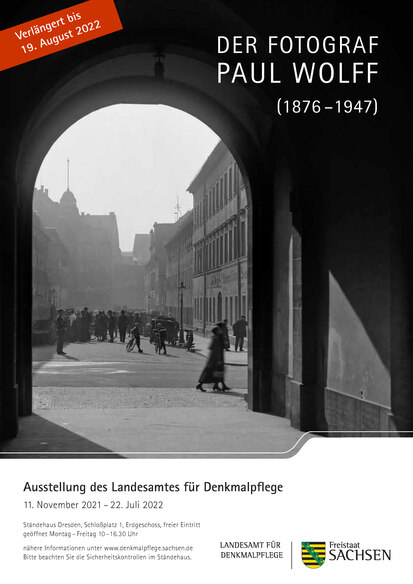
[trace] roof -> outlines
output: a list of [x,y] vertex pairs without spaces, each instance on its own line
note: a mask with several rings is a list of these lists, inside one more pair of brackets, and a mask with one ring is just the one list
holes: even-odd
[[197,189],[202,185],[205,179],[221,158],[228,150],[227,146],[220,140],[195,176],[191,183],[187,188],[187,192],[194,194]]
[[66,190],[63,194],[60,200],[60,203],[70,205],[76,205],[77,203],[76,199],[72,191],[68,190]]
[[190,209],[174,224],[176,227],[174,234],[164,243],[165,247],[167,247],[180,237],[181,234],[187,230],[192,233],[193,213],[193,209]]

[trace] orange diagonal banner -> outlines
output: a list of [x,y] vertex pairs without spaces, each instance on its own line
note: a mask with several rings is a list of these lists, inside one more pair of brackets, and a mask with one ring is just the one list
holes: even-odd
[[89,0],[84,2],[0,32],[0,71],[88,41],[122,29],[122,25],[113,0]]

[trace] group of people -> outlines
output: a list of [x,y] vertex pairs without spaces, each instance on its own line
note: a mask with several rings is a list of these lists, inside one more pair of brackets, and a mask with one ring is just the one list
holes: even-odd
[[[98,311],[94,316],[86,307],[81,311],[72,310],[67,317],[63,309],[59,309],[56,321],[57,343],[57,353],[61,355],[67,354],[63,350],[63,344],[66,336],[73,342],[77,340],[82,341],[90,341],[92,328],[98,341],[105,341],[109,335],[109,342],[113,342],[118,333],[120,342],[124,344],[127,332],[134,338],[139,352],[143,352],[140,346],[140,332],[143,324],[139,314],[126,314],[125,310],[121,310],[119,317],[113,310],[108,310],[107,314],[103,311]],[[214,391],[226,391],[230,390],[224,379],[225,368],[224,351],[230,350],[230,345],[227,319],[213,326],[208,358],[195,389],[205,392],[203,384],[212,383]],[[243,351],[243,346],[248,324],[243,314],[240,319],[232,325],[235,338],[235,350]],[[166,329],[159,321],[152,332],[156,350],[160,354],[162,349],[166,355]]]
[[83,310],[65,309],[58,309],[56,321],[57,349],[57,354],[65,354],[63,350],[63,344],[65,340],[72,342],[86,342],[90,341],[93,334],[98,342],[108,341],[113,343],[115,338],[119,335],[119,339],[121,343],[125,343],[127,333],[134,336],[140,353],[140,330],[142,326],[142,317],[137,313],[127,312],[121,309],[120,314],[109,309],[107,313],[103,310],[95,312],[89,311],[87,306]]

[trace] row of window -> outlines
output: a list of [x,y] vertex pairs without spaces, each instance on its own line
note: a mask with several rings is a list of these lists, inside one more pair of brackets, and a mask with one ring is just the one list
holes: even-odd
[[241,302],[239,306],[239,296],[225,296],[223,301],[221,292],[216,296],[205,298],[194,298],[194,309],[195,319],[203,322],[205,317],[206,324],[212,324],[227,319],[229,325],[232,325],[235,321],[239,319],[241,315],[246,315],[247,304],[245,295],[241,295]]
[[195,227],[199,227],[205,220],[217,212],[235,196],[238,194],[242,181],[242,177],[235,161],[223,174],[208,191],[202,199],[194,208],[194,223]]
[[228,230],[223,231],[222,229],[217,231],[210,237],[205,239],[195,247],[194,260],[194,273],[197,274],[222,266],[240,257],[245,256],[247,252],[246,245],[246,226],[245,217],[241,217],[238,223],[231,224]]

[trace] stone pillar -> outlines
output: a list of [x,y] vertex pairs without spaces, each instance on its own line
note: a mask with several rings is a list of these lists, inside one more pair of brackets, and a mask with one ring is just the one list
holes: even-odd
[[[16,199],[13,181],[0,181],[0,188],[2,204],[2,211],[0,215],[0,230],[2,234],[2,252],[0,256],[0,271],[1,281],[0,304],[0,376],[1,380],[0,389],[0,438],[8,439],[16,436],[18,429],[18,387],[16,381],[16,220]],[[31,328],[29,322],[28,331]]]
[[19,197],[18,214],[17,254],[17,317],[16,321],[17,327],[17,379],[19,390],[19,415],[23,416],[32,414],[32,286],[32,200],[31,193],[25,193],[25,197]]
[[254,326],[249,330],[248,339],[250,357],[249,362],[249,387],[253,389],[249,393],[249,406],[252,410],[262,412],[271,412],[272,358],[272,316],[274,304],[272,280],[270,276],[273,263],[273,196],[260,197],[260,193],[273,193],[273,184],[271,179],[254,182],[249,178],[253,195],[253,204],[249,216],[248,254],[252,261],[252,284],[249,276],[249,307],[252,307],[252,314],[248,313],[248,322],[251,327],[253,315]]
[[293,294],[292,302],[293,322],[293,368],[289,386],[289,397],[287,403],[292,426],[304,431],[316,430],[321,431],[326,429],[324,406],[324,386],[320,372],[320,355],[321,337],[324,323],[321,307],[323,290],[322,271],[321,236],[320,230],[322,227],[321,208],[316,199],[316,192],[312,189],[302,187],[291,192],[291,208],[293,220]]
[[392,222],[393,222],[392,239],[391,280],[391,413],[389,417],[389,430],[408,431],[413,430],[413,396],[412,385],[413,325],[412,310],[413,288],[413,239],[411,230],[413,211],[411,190],[406,187],[398,192],[398,196],[393,197]]

